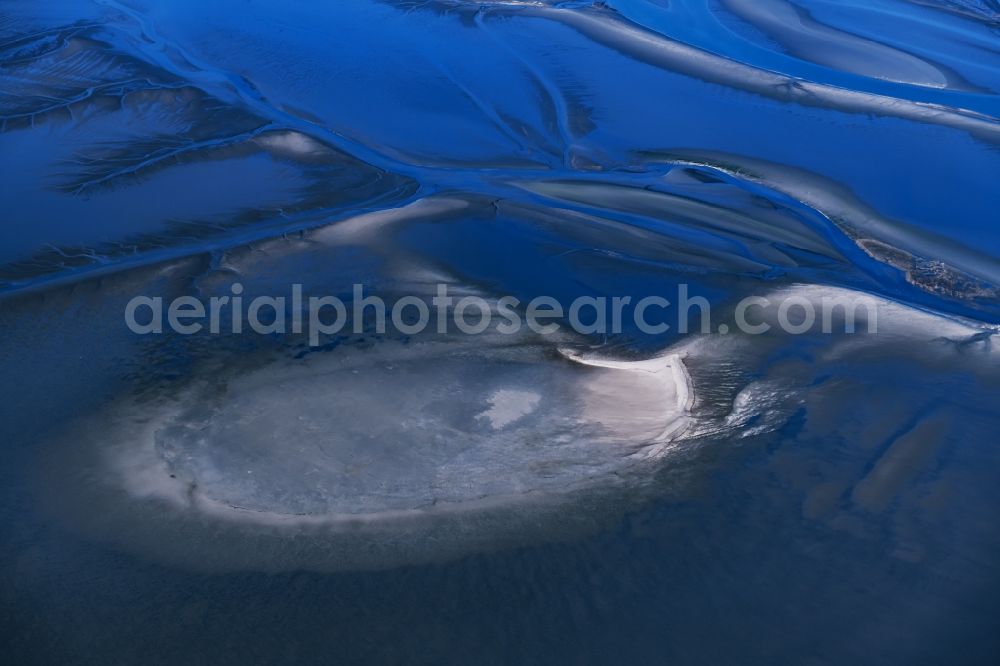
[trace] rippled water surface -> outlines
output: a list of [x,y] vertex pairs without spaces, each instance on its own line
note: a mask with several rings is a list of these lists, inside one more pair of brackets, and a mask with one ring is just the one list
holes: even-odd
[[[342,663],[993,664],[1000,653],[1000,362],[995,337],[1000,321],[1000,10],[995,0],[307,1],[0,0],[0,441],[0,644],[12,663]],[[229,296],[237,282],[249,298],[287,294],[290,285],[350,300],[356,282],[384,296],[431,296],[439,283],[459,294],[519,299],[675,295],[682,284],[712,307],[712,331],[648,333],[629,322],[617,334],[407,335],[373,329],[309,343],[304,335],[133,335],[121,316],[131,297]],[[878,333],[723,335],[741,298],[751,295],[809,303],[862,293],[878,305]]]

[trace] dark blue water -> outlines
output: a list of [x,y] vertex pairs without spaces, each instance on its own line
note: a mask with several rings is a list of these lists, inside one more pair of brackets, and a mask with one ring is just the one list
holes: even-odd
[[[1,1],[0,14],[0,642],[5,663],[278,663],[993,664],[1000,658],[1000,362],[994,338],[1000,321],[1000,9],[994,0],[611,0],[604,2],[320,1]],[[354,283],[387,297],[433,294],[436,283],[487,298],[676,296],[680,284],[712,305],[710,331],[649,333],[632,322],[609,335],[330,335],[313,346],[300,334],[136,335],[122,316],[131,298],[229,295],[237,282],[250,297],[286,295],[291,285],[350,301]],[[718,335],[743,296],[805,300],[863,294],[879,304],[878,333]],[[684,426],[661,438],[648,434],[667,417]],[[659,390],[680,407],[663,415]]]

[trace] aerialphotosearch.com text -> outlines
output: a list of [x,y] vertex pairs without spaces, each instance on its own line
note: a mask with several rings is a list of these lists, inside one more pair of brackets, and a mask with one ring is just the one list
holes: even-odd
[[748,296],[728,310],[726,322],[713,325],[711,304],[705,297],[691,294],[687,284],[680,284],[672,298],[660,295],[632,296],[578,296],[567,303],[551,296],[538,296],[526,301],[510,295],[488,298],[476,295],[453,295],[446,284],[438,284],[433,295],[404,295],[390,299],[366,293],[364,284],[354,284],[350,297],[304,295],[302,284],[294,284],[287,295],[245,297],[242,283],[231,284],[230,293],[201,299],[186,295],[166,301],[160,296],[136,296],[128,302],[123,316],[130,331],[143,335],[172,332],[186,336],[206,331],[213,334],[240,334],[250,332],[261,335],[307,334],[310,346],[320,345],[324,337],[345,332],[360,334],[372,331],[382,334],[391,328],[402,335],[418,335],[432,326],[435,333],[477,335],[491,330],[501,334],[517,334],[524,326],[542,336],[566,327],[582,335],[616,335],[629,328],[651,336],[673,331],[679,333],[764,334],[776,328],[788,334],[855,332],[861,323],[869,334],[877,330],[877,308],[875,300],[863,295],[828,297],[816,300],[794,295],[778,297]]

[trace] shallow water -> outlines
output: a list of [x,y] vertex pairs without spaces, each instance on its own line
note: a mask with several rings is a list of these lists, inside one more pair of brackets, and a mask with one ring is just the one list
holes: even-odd
[[[0,366],[6,379],[0,391],[0,635],[15,663],[357,663],[996,663],[1000,612],[999,432],[1000,205],[1000,9],[993,0],[609,0],[605,2],[187,2],[7,2],[0,4]],[[350,300],[355,282],[382,296],[429,295],[443,282],[458,294],[522,299],[668,295],[685,285],[712,305],[711,333],[645,332],[629,321],[617,335],[343,333],[310,345],[306,335],[134,335],[121,316],[132,296],[230,296],[237,282],[252,296],[285,294],[291,284]],[[809,302],[859,294],[873,298],[879,318],[875,333],[731,335],[738,300],[749,295]]]

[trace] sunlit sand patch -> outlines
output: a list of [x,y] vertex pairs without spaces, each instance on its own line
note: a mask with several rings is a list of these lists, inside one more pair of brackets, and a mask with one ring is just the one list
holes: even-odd
[[489,399],[490,407],[476,418],[486,418],[493,429],[501,429],[521,419],[534,411],[538,405],[541,398],[539,394],[534,392],[508,389],[499,389]]
[[[198,380],[173,393],[150,400],[124,399],[73,432],[57,468],[56,499],[78,527],[163,560],[201,568],[375,568],[455,556],[508,543],[554,538],[598,521],[641,499],[657,465],[681,439],[690,421],[691,389],[681,358],[674,354],[645,361],[612,361],[557,353],[550,346],[427,342],[409,346],[384,340],[370,349],[342,350],[310,356],[305,362],[280,361]],[[587,507],[575,520],[564,515],[569,506]]]
[[262,135],[256,139],[257,143],[267,149],[279,154],[295,157],[303,157],[330,152],[329,148],[312,138],[299,132],[286,131]]

